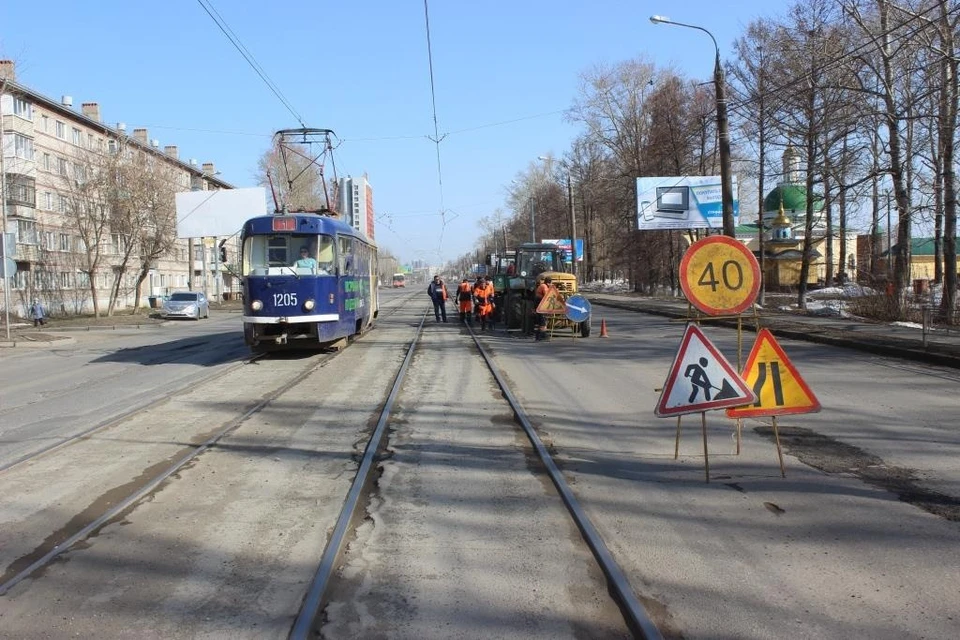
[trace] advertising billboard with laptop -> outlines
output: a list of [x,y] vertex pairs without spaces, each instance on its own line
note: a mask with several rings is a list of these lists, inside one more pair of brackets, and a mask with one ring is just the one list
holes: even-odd
[[[697,228],[722,229],[722,209],[721,180],[719,176],[690,176],[688,177],[643,177],[637,179],[638,209],[638,230],[692,229]],[[735,225],[739,222],[739,204],[736,196],[737,190],[736,177],[733,181]]]

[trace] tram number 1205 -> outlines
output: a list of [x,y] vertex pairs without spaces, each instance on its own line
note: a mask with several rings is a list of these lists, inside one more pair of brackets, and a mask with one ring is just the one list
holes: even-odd
[[298,302],[296,293],[275,293],[273,296],[273,307],[283,307],[296,306]]

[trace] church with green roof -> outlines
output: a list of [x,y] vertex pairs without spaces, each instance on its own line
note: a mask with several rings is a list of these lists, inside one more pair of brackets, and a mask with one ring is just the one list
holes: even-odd
[[[796,287],[800,281],[801,260],[806,223],[808,195],[799,171],[800,155],[792,146],[787,146],[783,155],[783,181],[767,193],[763,201],[763,215],[764,279],[768,289]],[[812,238],[814,252],[808,276],[808,285],[824,282],[826,278],[826,222],[823,198],[818,194],[813,195],[814,216]],[[834,275],[843,272],[853,280],[856,267],[856,233],[847,233],[847,244],[848,255],[839,269],[839,237],[833,237]],[[758,223],[744,223],[736,227],[736,237],[743,242],[760,258],[760,228]]]

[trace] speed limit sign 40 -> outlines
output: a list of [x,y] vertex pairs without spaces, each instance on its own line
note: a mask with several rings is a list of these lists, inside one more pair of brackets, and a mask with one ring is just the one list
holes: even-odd
[[684,254],[680,266],[680,285],[686,297],[696,308],[709,315],[739,314],[752,305],[758,293],[760,284],[760,272],[757,260],[744,244],[728,236],[709,236],[691,245]]

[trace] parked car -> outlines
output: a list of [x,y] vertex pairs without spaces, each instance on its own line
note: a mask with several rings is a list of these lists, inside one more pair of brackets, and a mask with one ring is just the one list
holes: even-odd
[[173,318],[192,318],[196,320],[209,317],[209,303],[206,297],[203,293],[186,291],[187,292],[175,292],[164,302],[161,311],[161,316],[166,319]]

